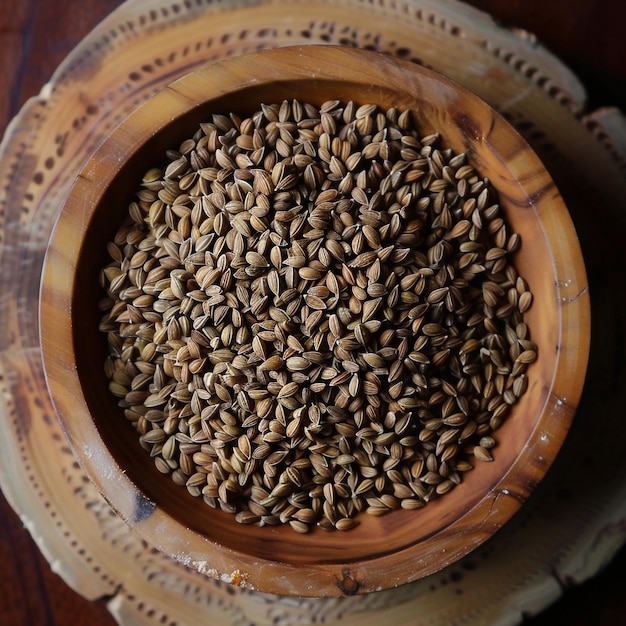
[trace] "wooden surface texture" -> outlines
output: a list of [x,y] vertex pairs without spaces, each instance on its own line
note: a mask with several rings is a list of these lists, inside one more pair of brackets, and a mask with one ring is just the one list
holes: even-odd
[[[588,90],[591,108],[615,104],[626,110],[626,39],[621,31],[626,20],[626,4],[620,0],[512,0],[506,3],[499,0],[472,0],[471,4],[490,13],[504,24],[523,28],[533,33],[579,76]],[[0,135],[28,97],[36,95],[58,65],[73,48],[99,21],[120,4],[118,0],[83,0],[79,2],[61,2],[49,0],[27,0],[15,3],[2,0],[0,17]],[[25,625],[87,624],[98,626],[115,623],[105,607],[105,600],[89,603],[66,586],[36,547],[28,532],[4,499],[0,499],[0,623],[10,626]],[[560,601],[541,615],[527,621],[532,626],[552,625],[575,626],[610,626],[626,622],[626,602],[623,595],[623,587],[626,576],[626,555],[623,550],[599,576],[580,587],[568,590]]]

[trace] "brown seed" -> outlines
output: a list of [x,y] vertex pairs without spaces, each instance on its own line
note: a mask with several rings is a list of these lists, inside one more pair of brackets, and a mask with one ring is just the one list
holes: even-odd
[[323,276],[321,271],[311,267],[301,267],[299,270],[300,277],[306,280],[318,280]]
[[516,361],[523,364],[530,364],[536,361],[537,357],[537,351],[528,349],[530,350],[525,350],[517,357]]
[[478,460],[486,462],[493,461],[493,458],[488,450],[484,446],[478,445],[474,447],[473,452],[474,455]]
[[286,360],[285,363],[286,368],[291,371],[302,371],[308,369],[311,365],[310,361],[303,357],[295,356],[296,357],[291,357]]
[[532,293],[528,291],[523,291],[519,297],[518,304],[518,308],[521,314],[522,313],[526,312],[530,307],[532,303]]
[[277,371],[282,367],[284,362],[282,358],[277,355],[273,355],[263,362],[259,367],[263,370]]
[[314,295],[308,294],[304,296],[305,303],[312,309],[317,310],[326,310],[327,306],[323,299]]
[[293,519],[288,522],[292,529],[301,534],[304,534],[310,531],[310,526],[306,523],[297,519]]
[[288,398],[292,396],[298,392],[299,387],[297,383],[293,382],[288,383],[282,387],[277,395],[277,398]]
[[212,506],[235,513],[237,522],[260,525],[291,524],[296,532],[306,532],[313,524],[328,529],[352,529],[359,511],[378,516],[397,508],[416,509],[451,490],[472,466],[471,457],[489,460],[496,430],[528,385],[528,366],[539,357],[522,317],[532,304],[532,294],[511,263],[510,254],[520,247],[520,235],[510,232],[489,185],[469,163],[466,155],[440,148],[438,136],[418,137],[410,112],[331,100],[319,107],[288,100],[266,105],[249,118],[217,114],[194,135],[169,153],[165,166],[147,172],[128,211],[130,227],[123,226],[107,247],[111,260],[98,277],[106,290],[101,327],[111,347],[105,370],[110,386],[159,470]]
[[352,518],[341,518],[336,521],[335,526],[338,530],[344,531],[353,529],[361,523],[356,519]]

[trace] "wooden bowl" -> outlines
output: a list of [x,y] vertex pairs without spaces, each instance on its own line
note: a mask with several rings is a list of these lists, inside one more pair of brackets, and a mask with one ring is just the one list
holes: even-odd
[[[483,101],[447,79],[421,67],[376,53],[330,45],[276,49],[230,59],[193,71],[160,92],[114,130],[81,171],[62,210],[48,247],[41,289],[41,334],[47,383],[61,423],[78,460],[112,507],[148,544],[204,574],[265,592],[302,596],[327,596],[370,592],[400,585],[433,573],[467,554],[495,533],[520,508],[547,471],[564,441],[582,390],[589,345],[589,307],[584,263],[573,226],[559,193],[538,158],[512,128]],[[106,243],[111,240],[145,171],[154,164],[154,159],[192,133],[212,113],[235,111],[249,114],[265,103],[295,98],[317,104],[334,98],[416,111],[421,133],[440,132],[444,144],[457,152],[468,151],[471,164],[494,185],[511,228],[522,236],[522,245],[514,260],[534,295],[534,304],[525,315],[540,356],[528,371],[529,387],[499,430],[493,463],[482,463],[467,473],[461,485],[417,511],[397,510],[383,517],[363,516],[362,524],[347,532],[317,530],[302,536],[287,526],[259,528],[236,523],[232,515],[210,508],[157,471],[108,390],[103,368],[107,347],[98,327],[100,290],[97,275],[106,262]],[[575,299],[562,298],[561,287],[579,294]]]

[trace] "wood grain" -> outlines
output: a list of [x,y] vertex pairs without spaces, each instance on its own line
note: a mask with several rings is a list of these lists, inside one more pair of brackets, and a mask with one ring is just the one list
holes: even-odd
[[[37,94],[59,64],[80,40],[104,17],[121,4],[119,0],[84,0],[79,3],[61,3],[50,0],[25,0],[13,5],[10,10],[0,10],[0,135],[4,134],[7,125],[27,99]],[[7,626],[51,626],[71,623],[76,626],[113,626],[116,622],[106,607],[106,599],[92,602],[77,594],[54,572],[45,557],[39,550],[20,519],[0,492],[0,621]]]
[[[590,102],[600,105],[621,104],[625,74],[626,40],[622,34],[624,4],[619,2],[587,0],[579,2],[568,0],[521,0],[510,2],[473,0],[470,4],[488,10],[505,24],[520,26],[539,34],[542,41],[580,74],[587,86],[592,88]],[[79,6],[74,2],[70,13],[60,2],[49,0],[16,3],[11,11],[2,12],[0,36],[2,70],[0,74],[0,133],[27,98],[36,94],[60,61],[100,18],[120,4],[117,0],[84,0]],[[0,582],[0,604],[3,622],[9,625],[52,624],[113,624],[113,619],[96,605],[89,603],[69,589],[50,569],[49,565],[39,553],[17,516],[10,511],[3,500],[0,552],[2,563]],[[562,599],[542,616],[529,620],[529,624],[545,626],[556,624],[583,626],[612,626],[625,620],[626,610],[618,582],[624,578],[626,558],[623,551],[614,563],[602,574],[582,587],[568,591]],[[555,19],[546,19],[547,10],[559,20],[567,15],[568,28],[554,27]],[[19,578],[25,582],[20,593],[16,582]],[[49,609],[38,611],[49,604]]]
[[[466,90],[420,66],[374,52],[342,47],[309,45],[236,56],[188,74],[152,98],[112,132],[85,167],[69,195],[50,242],[42,279],[41,337],[47,380],[57,412],[77,456],[103,495],[140,536],[169,555],[202,568],[208,560],[216,578],[241,568],[243,578],[256,590],[274,594],[325,597],[345,593],[337,581],[349,575],[360,593],[391,588],[441,570],[484,542],[518,510],[544,476],[564,441],[581,393],[587,361],[589,337],[589,299],[582,255],[571,219],[547,171],[529,147],[492,108]],[[295,98],[318,105],[335,97],[340,88],[343,99],[412,111],[421,134],[440,133],[443,145],[468,156],[468,162],[492,182],[507,222],[523,241],[514,263],[534,293],[534,304],[525,317],[540,357],[528,371],[528,388],[496,434],[499,444],[495,460],[468,473],[460,487],[418,511],[399,511],[378,519],[363,515],[361,524],[345,538],[339,533],[314,532],[296,536],[289,527],[264,528],[243,527],[222,511],[206,511],[201,500],[184,497],[179,487],[161,477],[142,452],[132,430],[116,428],[112,415],[120,415],[101,375],[97,312],[92,303],[98,301],[98,290],[91,289],[114,225],[118,224],[136,182],[151,166],[153,156],[178,143],[212,112],[235,110],[250,115],[266,102]],[[141,516],[136,515],[136,500],[151,502],[152,510]],[[580,294],[569,301],[566,293]]]

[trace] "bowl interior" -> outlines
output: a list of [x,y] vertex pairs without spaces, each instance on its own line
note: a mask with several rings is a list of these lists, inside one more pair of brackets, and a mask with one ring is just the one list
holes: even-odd
[[[331,595],[387,588],[425,576],[463,556],[486,539],[510,518],[544,475],[566,435],[582,386],[588,346],[588,303],[585,297],[564,304],[559,286],[575,282],[583,293],[586,283],[581,254],[567,211],[546,170],[521,138],[481,100],[431,71],[381,55],[343,48],[309,46],[296,49],[279,49],[231,59],[191,73],[155,96],[111,134],[82,171],[62,211],[50,243],[42,282],[41,327],[47,381],[60,419],[77,456],[96,485],[118,513],[153,546],[208,574],[246,582],[258,590],[295,595]],[[176,146],[213,113],[253,113],[263,103],[295,99],[318,104],[334,98],[414,110],[421,135],[440,132],[443,145],[459,152],[468,151],[470,163],[493,183],[511,228],[522,236],[522,244],[514,263],[534,294],[534,304],[525,316],[540,357],[529,369],[529,387],[496,434],[498,442],[492,463],[479,463],[456,489],[417,511],[398,511],[382,517],[363,516],[362,524],[347,533],[317,531],[299,536],[288,527],[256,527],[237,524],[233,516],[210,508],[157,471],[108,389],[103,369],[107,346],[98,328],[100,289],[97,272],[107,263],[106,243],[111,240],[146,169],[158,164],[166,149]]]

